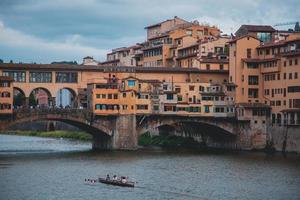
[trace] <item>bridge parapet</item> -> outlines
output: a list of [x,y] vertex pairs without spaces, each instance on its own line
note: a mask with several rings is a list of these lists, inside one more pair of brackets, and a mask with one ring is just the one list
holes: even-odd
[[63,118],[75,118],[91,122],[92,120],[93,115],[91,111],[87,109],[68,109],[48,108],[44,108],[28,109],[24,108],[22,109],[15,109],[13,112],[13,120],[23,119],[23,118],[35,116],[38,117],[43,118],[43,116],[55,115],[57,116],[58,115],[62,117]]

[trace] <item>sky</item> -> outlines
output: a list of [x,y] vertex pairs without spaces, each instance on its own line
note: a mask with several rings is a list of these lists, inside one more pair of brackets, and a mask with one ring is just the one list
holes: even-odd
[[[81,64],[84,56],[92,56],[99,61],[104,61],[108,52],[115,48],[132,45],[145,41],[146,35],[145,26],[178,16],[188,21],[197,20],[201,23],[207,23],[218,26],[226,34],[234,33],[242,24],[264,24],[273,25],[278,23],[300,21],[300,0],[294,0],[181,0],[0,0],[0,58],[6,62],[10,61],[28,63],[50,63],[54,61],[76,61]],[[284,26],[277,29],[288,29]]]

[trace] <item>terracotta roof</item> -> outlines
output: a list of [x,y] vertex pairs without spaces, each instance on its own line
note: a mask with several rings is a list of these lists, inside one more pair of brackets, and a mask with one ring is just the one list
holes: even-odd
[[284,109],[279,112],[300,112],[300,108],[287,108],[289,109]]
[[195,43],[194,43],[190,45],[183,47],[177,49],[180,50],[181,50],[193,47],[199,47],[199,43],[197,42]]
[[183,72],[190,73],[219,73],[224,74],[222,73],[228,74],[228,70],[201,70],[197,68],[192,68],[170,67],[137,67],[115,66],[105,66],[83,65],[60,64],[28,64],[6,63],[1,63],[0,65],[0,69],[9,70],[46,70],[69,71],[89,71],[108,72],[112,71],[113,72],[123,72],[150,73],[171,73],[169,72],[178,73],[185,73]]
[[11,77],[9,76],[0,76],[0,81],[10,81],[11,82],[15,80]]
[[118,59],[114,59],[116,60],[105,61],[100,63],[100,64],[104,64],[111,63],[120,62],[120,60]]
[[274,32],[276,31],[272,26],[268,25],[242,25],[239,29],[243,28],[247,29],[250,32]]
[[271,58],[259,59],[245,58],[241,60],[247,63],[257,63],[268,62],[280,60],[279,58]]
[[295,38],[297,39],[287,40],[283,40],[281,41],[268,43],[262,44],[258,47],[256,48],[259,49],[273,47],[279,46],[283,46],[289,43],[300,41],[300,38]]
[[169,33],[167,32],[165,33],[163,33],[157,36],[155,36],[148,39],[151,40],[165,37],[169,36]]
[[248,108],[269,108],[271,107],[262,103],[237,103],[237,106]]
[[146,29],[157,26],[159,26],[163,23],[164,23],[168,21],[173,21],[171,20],[177,19],[184,20],[182,19],[177,17],[173,17],[175,18],[165,20],[161,22],[147,26],[144,28]]
[[229,61],[228,59],[224,59],[212,58],[201,58],[199,61],[202,63],[222,63],[226,64],[230,62]]
[[299,51],[295,50],[297,51],[293,51],[281,53],[281,56],[285,57],[296,56],[300,55],[300,51],[298,50]]
[[145,83],[162,83],[162,81],[156,80],[140,80],[140,82]]
[[257,40],[260,40],[258,38],[251,35],[243,35],[245,36],[237,37],[227,42],[229,43],[233,43],[237,41],[246,37],[250,37],[253,38]]

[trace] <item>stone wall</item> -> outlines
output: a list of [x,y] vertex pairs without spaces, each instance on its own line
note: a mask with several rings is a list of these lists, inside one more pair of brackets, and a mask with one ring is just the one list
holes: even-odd
[[[268,136],[269,136],[268,140],[273,141],[274,147],[277,151],[283,151],[285,145],[285,152],[295,152],[300,153],[300,126],[280,126],[274,125],[270,127],[268,131]],[[286,145],[284,144],[285,142],[286,144]],[[285,141],[286,139],[286,143]]]

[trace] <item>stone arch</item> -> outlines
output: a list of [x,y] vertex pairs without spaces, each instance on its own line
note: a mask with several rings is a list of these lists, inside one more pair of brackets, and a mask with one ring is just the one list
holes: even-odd
[[[56,95],[56,105],[59,107],[66,107],[77,108],[78,106],[78,96],[76,90],[72,89],[74,88],[67,87],[63,87],[63,88],[58,89]],[[63,99],[63,98],[67,98],[68,99]]]
[[138,130],[138,134],[142,134],[148,131],[152,132],[159,135],[160,127],[178,127],[174,130],[181,130],[186,133],[190,136],[194,136],[198,134],[209,135],[216,139],[226,139],[230,140],[236,138],[238,130],[236,124],[234,120],[223,119],[198,117],[181,117],[171,116],[153,117],[149,116],[142,124],[139,125]]
[[32,89],[29,95],[29,106],[34,107],[38,106],[43,107],[51,107],[53,105],[52,96],[51,92],[47,89],[43,87],[38,87],[33,89]]
[[26,97],[25,93],[21,88],[17,87],[13,87],[13,105],[15,108],[22,107],[26,106]]
[[14,125],[24,123],[38,121],[48,121],[46,120],[53,121],[59,121],[76,127],[92,135],[93,136],[100,136],[98,135],[108,138],[106,137],[111,137],[111,132],[109,132],[109,128],[102,126],[95,126],[85,122],[85,121],[78,118],[68,116],[64,117],[57,115],[58,116],[52,114],[48,115],[31,115],[31,117],[27,117],[25,116],[21,118],[19,118],[6,124],[5,128],[8,128],[14,126]]

